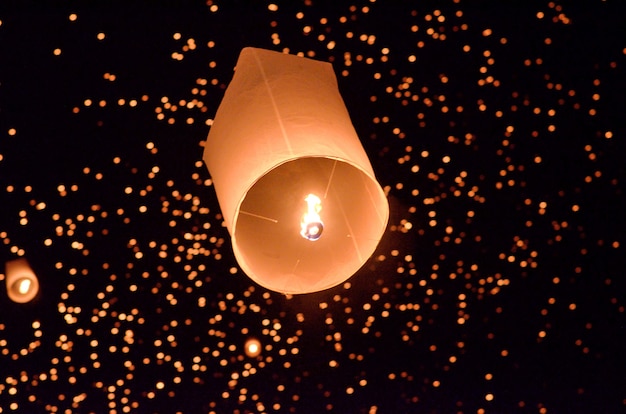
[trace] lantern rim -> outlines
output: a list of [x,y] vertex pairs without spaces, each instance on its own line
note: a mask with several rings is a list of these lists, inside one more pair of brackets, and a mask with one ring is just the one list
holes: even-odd
[[[316,292],[332,288],[343,283],[355,274],[364,265],[375,250],[386,229],[389,217],[389,209],[386,195],[378,182],[370,172],[353,162],[339,157],[327,156],[306,156],[292,157],[276,164],[257,179],[247,188],[238,202],[237,207],[232,219],[231,240],[233,251],[239,265],[245,274],[261,286],[270,290],[285,294],[304,294]],[[309,285],[299,288],[286,289],[278,283],[267,282],[266,276],[254,270],[258,265],[258,257],[251,257],[250,249],[248,241],[242,243],[238,233],[240,217],[246,213],[242,213],[242,206],[253,188],[269,174],[287,164],[306,159],[322,159],[340,162],[361,174],[370,189],[376,188],[376,194],[372,194],[376,205],[384,200],[385,208],[375,209],[379,213],[376,220],[380,222],[376,227],[376,238],[368,239],[376,241],[364,250],[359,250],[364,246],[359,246],[357,255],[362,255],[357,266],[356,261],[349,264],[351,272],[339,271],[336,274],[345,274],[345,277],[334,278],[330,280],[326,280],[326,284]],[[298,276],[294,273],[281,274],[287,278],[294,278]],[[247,239],[248,235],[241,235]],[[320,243],[318,240],[315,244]]]
[[[17,303],[24,303],[29,302],[35,298],[39,291],[39,283],[37,277],[27,272],[21,272],[21,273],[11,278],[11,280],[7,280],[7,294],[11,300]],[[20,290],[20,285],[25,281],[29,282],[28,290],[23,294]]]

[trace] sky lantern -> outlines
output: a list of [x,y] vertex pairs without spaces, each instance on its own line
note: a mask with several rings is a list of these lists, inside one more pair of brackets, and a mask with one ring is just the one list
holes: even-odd
[[347,280],[365,263],[374,251],[385,230],[389,214],[388,202],[352,124],[339,90],[331,64],[291,55],[255,48],[244,48],[237,61],[234,76],[219,107],[205,145],[203,158],[211,174],[224,219],[231,236],[235,256],[242,270],[257,283],[271,290],[288,294],[309,293],[333,287]]
[[39,284],[38,279],[26,259],[21,258],[6,262],[5,275],[6,286],[8,295],[11,300],[18,303],[25,303],[31,301],[37,294],[39,290]]

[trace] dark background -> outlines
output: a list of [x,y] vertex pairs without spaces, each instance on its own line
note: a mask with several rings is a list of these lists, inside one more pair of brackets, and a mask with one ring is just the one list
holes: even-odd
[[[39,277],[41,294],[27,305],[10,302],[3,282],[0,288],[0,402],[1,412],[207,412],[472,413],[537,412],[559,413],[622,412],[626,407],[625,220],[626,7],[618,0],[574,2],[366,1],[217,1],[195,2],[2,2],[0,12],[0,262],[25,256]],[[201,162],[202,146],[241,49],[247,45],[298,54],[333,63],[346,105],[380,182],[389,193],[391,215],[388,230],[371,260],[343,286],[305,296],[283,296],[257,286],[237,268],[206,167]],[[265,349],[258,358],[246,358],[242,346],[251,335],[260,339]]]

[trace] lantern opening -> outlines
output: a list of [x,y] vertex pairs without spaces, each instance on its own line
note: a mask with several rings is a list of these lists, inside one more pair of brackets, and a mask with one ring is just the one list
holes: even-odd
[[21,295],[27,295],[31,289],[32,283],[30,279],[25,277],[23,277],[14,282],[12,287],[15,292]]
[[[360,169],[346,162],[322,157],[303,157],[284,163],[262,176],[246,193],[238,210],[232,232],[234,253],[242,269],[261,285],[283,293],[308,293],[331,287],[342,282],[358,270],[377,245],[380,233],[386,222],[386,215],[377,208],[386,200],[377,183]],[[302,188],[308,189],[323,201],[323,234],[319,230],[316,236],[324,235],[313,242],[295,229],[302,222],[304,211]],[[314,213],[316,203],[312,202]]]

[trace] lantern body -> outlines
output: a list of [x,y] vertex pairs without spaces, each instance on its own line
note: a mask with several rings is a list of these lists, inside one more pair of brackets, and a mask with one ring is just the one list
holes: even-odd
[[18,259],[6,262],[5,274],[7,293],[10,299],[18,303],[24,303],[32,300],[37,294],[39,290],[39,286],[38,279],[25,258]]
[[[231,82],[220,105],[206,142],[203,158],[211,174],[225,223],[231,235],[234,254],[244,272],[263,287],[283,293],[308,293],[332,287],[346,280],[358,270],[373,253],[386,227],[389,211],[385,195],[375,178],[371,165],[355,131],[339,92],[331,64],[262,49],[244,48],[241,53]],[[315,194],[321,201],[320,217],[324,224],[323,233],[313,241],[301,236],[301,219],[307,208],[306,197]]]

